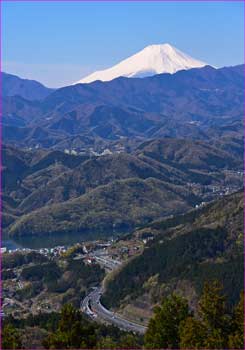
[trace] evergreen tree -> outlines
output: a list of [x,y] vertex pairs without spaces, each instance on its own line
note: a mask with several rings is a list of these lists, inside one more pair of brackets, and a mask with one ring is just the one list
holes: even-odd
[[206,329],[207,338],[205,339],[204,346],[205,349],[223,349],[227,348],[227,336],[225,335],[224,334],[221,329],[215,328],[217,329],[209,329],[210,333]]
[[244,349],[244,292],[241,292],[240,297],[240,299],[234,310],[234,313],[232,319],[232,333],[230,334],[228,344],[230,349]]
[[13,325],[9,324],[7,324],[3,326],[2,337],[2,341],[1,348],[4,349],[21,349],[22,347],[20,334]]
[[121,336],[120,341],[119,347],[118,345],[117,348],[120,347],[122,349],[133,349],[140,348],[140,346],[137,337],[131,334],[128,334]]
[[238,305],[235,307],[233,317],[227,311],[226,299],[223,293],[222,285],[216,281],[212,281],[209,283],[205,283],[203,291],[199,303],[196,317],[189,314],[187,302],[183,299],[175,295],[165,299],[161,307],[156,308],[153,318],[150,320],[148,328],[144,338],[144,343],[147,348],[171,348],[192,349],[221,349],[230,348],[243,349],[243,338],[244,334],[243,330],[244,324],[244,296],[242,293]]
[[227,343],[231,325],[230,318],[227,311],[226,299],[222,292],[222,285],[216,281],[213,281],[209,283],[205,283],[203,291],[199,303],[197,318],[189,318],[181,324],[180,331],[180,345],[183,349],[187,348],[194,349],[204,348],[209,349],[223,349],[227,348]]
[[79,311],[75,309],[72,305],[68,304],[63,307],[61,313],[61,317],[59,322],[57,331],[51,334],[48,338],[44,343],[47,348],[60,349],[71,348],[75,349],[84,348],[90,348],[95,346],[97,342],[95,328],[91,323],[84,319]]
[[190,316],[180,324],[180,348],[183,349],[195,349],[202,348],[205,341],[206,334],[206,330],[203,324],[200,320],[195,319],[194,317]]
[[203,321],[209,328],[214,329],[223,329],[225,325],[226,319],[226,311],[227,313],[226,304],[226,297],[222,294],[223,289],[222,285],[216,280],[211,282],[205,282],[203,292],[200,299],[199,304],[199,314]]
[[230,318],[227,311],[226,298],[223,293],[223,287],[217,280],[209,282],[204,283],[204,288],[199,303],[199,308],[198,312],[199,316],[203,323],[204,327],[206,330],[206,336],[204,346],[206,348],[224,349],[227,345],[227,340],[230,329]]
[[99,349],[114,349],[118,348],[117,343],[111,338],[113,337],[107,336],[103,338],[98,342],[97,347]]
[[161,307],[157,307],[155,310],[154,317],[150,320],[148,328],[144,338],[144,343],[146,348],[179,348],[179,329],[180,323],[184,320],[189,316],[188,305],[187,301],[183,298],[174,294],[164,300]]

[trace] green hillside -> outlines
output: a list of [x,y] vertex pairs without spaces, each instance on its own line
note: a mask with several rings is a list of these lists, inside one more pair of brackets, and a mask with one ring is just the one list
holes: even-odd
[[98,230],[131,228],[137,225],[147,223],[158,217],[182,212],[191,207],[195,204],[195,197],[182,187],[168,184],[156,179],[150,178],[143,180],[135,179],[118,180],[104,186],[100,186],[93,190],[77,198],[60,204],[56,204],[42,208],[22,216],[11,226],[9,231],[10,235],[41,234],[56,232],[82,232],[86,230],[94,229]]
[[[236,302],[243,285],[243,193],[240,192],[224,198],[201,209],[174,218],[153,223],[143,230],[136,232],[139,234],[152,232],[156,235],[154,240],[148,244],[142,254],[132,260],[112,279],[108,281],[106,292],[103,299],[106,306],[117,307],[121,304],[129,302],[146,293],[155,293],[153,303],[171,290],[173,290],[182,284],[188,285],[190,290],[194,290],[194,294],[199,294],[205,280],[216,278],[223,282],[231,303]],[[189,300],[193,296],[189,295]]]

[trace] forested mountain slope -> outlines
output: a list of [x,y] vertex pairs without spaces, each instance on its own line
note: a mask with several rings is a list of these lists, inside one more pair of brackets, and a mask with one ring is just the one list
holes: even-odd
[[107,284],[106,292],[103,299],[104,303],[108,306],[113,307],[129,303],[145,294],[151,294],[153,304],[160,298],[172,290],[179,290],[183,293],[186,293],[191,303],[199,293],[205,280],[210,280],[216,278],[223,283],[231,303],[236,302],[243,287],[243,192],[238,192],[214,202],[200,209],[172,218],[153,223],[141,230],[136,234],[155,234],[155,239],[149,242],[142,254],[132,260],[115,275]]

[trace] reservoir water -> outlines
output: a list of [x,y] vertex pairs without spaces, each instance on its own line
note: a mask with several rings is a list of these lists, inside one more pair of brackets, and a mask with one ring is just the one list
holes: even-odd
[[1,246],[5,247],[9,250],[14,250],[20,248],[40,249],[41,248],[52,248],[58,246],[70,246],[79,243],[93,240],[102,239],[107,239],[114,238],[120,235],[120,233],[110,232],[88,232],[84,233],[58,233],[50,235],[45,234],[44,236],[38,235],[40,236],[29,236],[17,237],[11,238],[5,235],[2,236]]

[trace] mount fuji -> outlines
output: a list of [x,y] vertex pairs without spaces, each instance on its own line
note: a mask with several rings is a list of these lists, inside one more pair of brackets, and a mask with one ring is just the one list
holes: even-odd
[[182,52],[176,48],[166,43],[167,44],[151,45],[146,47],[142,50],[108,69],[97,71],[89,75],[74,83],[73,85],[81,83],[89,83],[97,80],[104,81],[109,81],[121,76],[139,78],[150,76],[163,73],[170,73],[172,74],[180,70],[185,70],[202,67],[207,65],[207,63],[197,60]]

